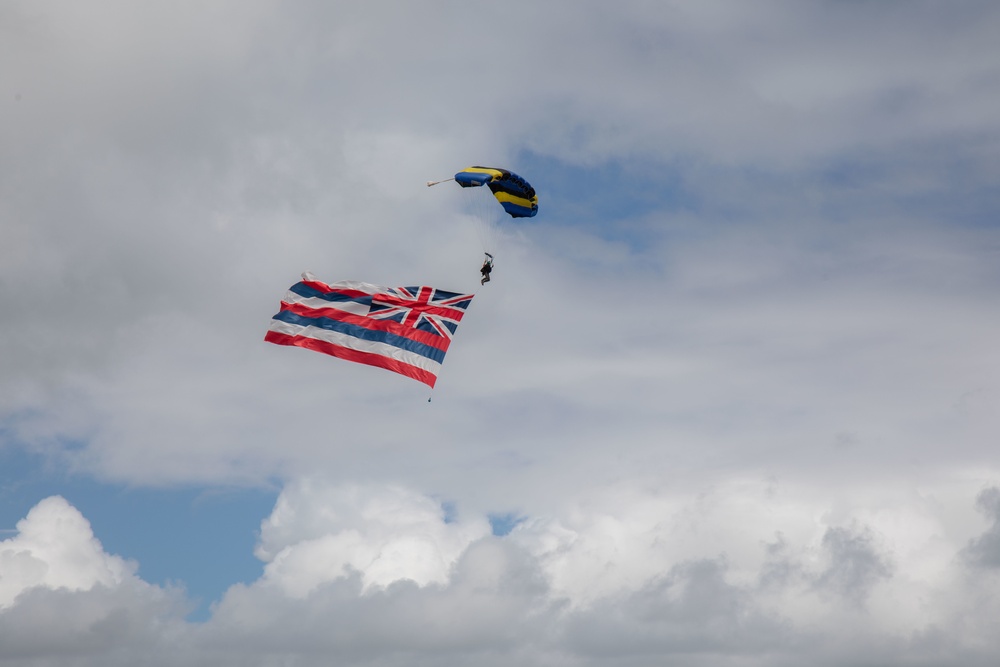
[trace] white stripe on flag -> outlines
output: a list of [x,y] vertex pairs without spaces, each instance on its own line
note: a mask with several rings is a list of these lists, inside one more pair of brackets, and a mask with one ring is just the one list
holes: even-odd
[[370,308],[370,304],[364,304],[353,301],[331,301],[318,297],[305,297],[295,293],[294,291],[289,291],[283,300],[285,303],[302,305],[312,309],[329,308],[338,310],[363,317],[368,315]]
[[380,356],[393,359],[405,364],[419,368],[435,375],[440,372],[441,364],[431,359],[386,343],[364,340],[350,335],[313,326],[304,326],[283,322],[279,320],[272,320],[268,330],[288,335],[310,338],[354,350],[371,353]]

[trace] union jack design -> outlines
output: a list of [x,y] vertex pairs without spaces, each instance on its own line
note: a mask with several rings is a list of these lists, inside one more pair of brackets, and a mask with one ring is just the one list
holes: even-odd
[[277,344],[303,347],[351,361],[379,367],[410,377],[433,387],[451,340],[473,296],[424,286],[391,288],[354,281],[343,281],[331,284],[324,283],[308,272],[302,275],[302,281],[292,286],[281,303],[280,311],[272,319],[265,341]]
[[378,319],[396,321],[402,325],[446,337],[451,339],[474,295],[460,294],[425,286],[396,288],[373,296],[369,316]]

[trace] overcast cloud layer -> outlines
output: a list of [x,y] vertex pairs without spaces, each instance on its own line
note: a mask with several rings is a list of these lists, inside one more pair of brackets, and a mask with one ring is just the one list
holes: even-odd
[[[569,666],[994,665],[1000,662],[1000,352],[1000,8],[991,2],[313,2],[0,2],[0,449],[35,454],[45,466],[109,484],[162,488],[278,485],[281,494],[258,535],[259,579],[229,585],[204,622],[194,622],[185,585],[150,583],[130,555],[109,553],[82,512],[61,496],[41,497],[18,524],[0,529],[0,663],[7,665],[562,665]],[[433,393],[406,378],[261,340],[283,293],[307,269],[321,278],[477,291]],[[479,290],[480,245],[455,189],[423,186],[472,164],[507,166],[540,191],[536,221],[507,229],[492,283]]]

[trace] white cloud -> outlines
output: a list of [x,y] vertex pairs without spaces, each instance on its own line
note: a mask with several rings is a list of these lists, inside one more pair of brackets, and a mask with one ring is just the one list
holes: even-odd
[[489,534],[489,524],[483,517],[470,521],[446,520],[446,508],[431,499],[397,487],[374,489],[362,486],[334,487],[317,480],[303,479],[284,489],[271,516],[261,526],[261,541],[255,554],[267,563],[263,578],[293,597],[304,597],[318,586],[354,573],[360,573],[363,592],[374,586],[385,587],[397,581],[408,580],[422,586],[446,581],[454,564],[471,543]]
[[52,590],[85,591],[97,586],[114,587],[134,577],[135,564],[104,552],[100,543],[94,536],[87,520],[61,497],[54,496],[39,502],[17,526],[17,535],[0,543],[0,571],[4,572],[0,580],[0,608],[11,606],[22,592],[38,587]]
[[104,551],[85,517],[62,497],[52,496],[41,501],[18,523],[16,536],[0,542],[0,659],[11,664],[62,664],[66,661],[94,659],[96,665],[111,655],[125,653],[135,656],[154,650],[181,630],[188,605],[180,591],[149,585],[136,575],[137,564]]
[[[714,661],[754,664],[794,664],[808,658],[820,665],[862,664],[874,655],[889,660],[919,660],[929,654],[983,666],[998,647],[989,620],[996,611],[996,580],[969,569],[959,555],[968,537],[950,537],[942,517],[951,512],[974,514],[973,502],[949,508],[944,495],[914,514],[918,528],[908,542],[939,543],[947,555],[930,568],[890,533],[860,521],[869,503],[861,492],[846,522],[828,523],[830,501],[809,488],[739,483],[697,494],[648,489],[643,492],[610,489],[576,500],[565,513],[575,524],[528,520],[504,539],[488,535],[483,518],[446,515],[435,499],[397,486],[337,486],[313,477],[290,484],[263,525],[258,553],[268,564],[258,581],[232,586],[202,625],[183,624],[180,595],[143,583],[116,557],[104,553],[80,513],[58,497],[42,501],[19,525],[19,535],[3,543],[3,580],[10,578],[9,553],[31,551],[52,576],[43,583],[15,569],[23,590],[0,614],[1,656],[41,664],[108,664],[127,664],[146,654],[162,665],[227,663],[266,665],[288,660],[301,665],[322,664],[335,654],[343,664],[458,664],[475,658],[493,666],[514,659],[529,665],[549,664],[559,654],[583,666],[671,661],[692,667]],[[905,498],[896,498],[891,505],[906,507]]]

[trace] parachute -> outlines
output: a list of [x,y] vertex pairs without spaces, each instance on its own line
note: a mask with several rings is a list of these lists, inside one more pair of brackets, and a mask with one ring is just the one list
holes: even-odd
[[458,172],[455,176],[455,181],[463,188],[478,187],[486,185],[506,212],[511,218],[534,217],[538,211],[537,198],[534,188],[525,180],[512,172],[502,169],[473,166]]
[[[534,217],[538,210],[538,200],[534,189],[525,179],[505,169],[479,166],[473,166],[460,171],[452,179],[462,187],[471,214],[478,221],[477,230],[485,253],[493,253],[498,240],[501,224],[505,219]],[[431,186],[446,181],[429,181],[426,185]]]

